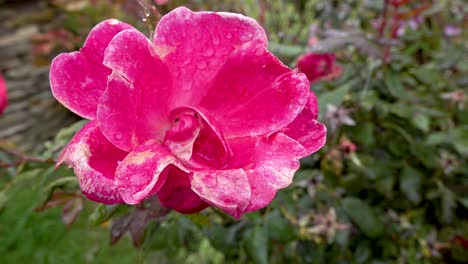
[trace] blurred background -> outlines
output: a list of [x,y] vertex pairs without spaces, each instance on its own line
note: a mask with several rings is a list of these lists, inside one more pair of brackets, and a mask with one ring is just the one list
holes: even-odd
[[[468,263],[468,130],[467,99],[468,73],[467,4],[461,0],[274,0],[179,1],[173,0],[0,0],[0,122],[0,263]],[[311,88],[318,96],[321,120],[329,129],[327,144],[320,152],[302,160],[293,184],[279,193],[272,204],[263,210],[247,214],[239,222],[211,208],[195,215],[183,215],[168,211],[152,200],[135,207],[123,205],[103,206],[86,200],[81,194],[73,171],[63,166],[54,171],[54,158],[84,122],[57,103],[51,94],[48,77],[50,61],[59,53],[78,50],[92,27],[106,18],[116,18],[136,27],[149,36],[162,15],[181,5],[197,10],[238,12],[254,18],[265,28],[270,41],[269,49],[286,64],[305,73],[311,82]]]

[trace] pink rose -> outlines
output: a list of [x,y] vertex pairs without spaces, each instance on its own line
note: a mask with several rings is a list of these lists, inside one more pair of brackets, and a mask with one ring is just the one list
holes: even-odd
[[340,76],[342,72],[342,68],[336,64],[336,59],[335,54],[331,53],[322,53],[324,54],[316,53],[308,53],[299,57],[297,65],[298,69],[305,74],[311,83],[316,82],[322,80],[330,80],[336,78]]
[[7,89],[5,81],[4,81],[2,76],[0,73],[0,114],[2,114],[7,106],[8,104]]
[[92,200],[108,204],[119,203],[136,204],[156,194],[163,205],[183,213],[194,213],[212,205],[239,219],[245,213],[265,207],[272,201],[278,189],[288,186],[299,166],[298,159],[317,151],[325,144],[326,127],[317,121],[317,101],[304,74],[294,72],[283,64],[267,50],[267,39],[264,31],[255,20],[233,13],[193,12],[183,6],[164,16],[158,24],[152,41],[130,26],[116,20],[106,20],[92,29],[81,51],[58,55],[51,65],[50,79],[53,95],[64,105],[77,114],[91,121],[78,132],[60,155],[58,164],[65,162],[74,168],[84,194]]

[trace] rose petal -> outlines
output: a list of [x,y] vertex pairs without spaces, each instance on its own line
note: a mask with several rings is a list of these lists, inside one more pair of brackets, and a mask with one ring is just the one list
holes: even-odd
[[64,162],[71,166],[74,170],[79,180],[81,190],[91,200],[107,204],[121,203],[123,201],[118,191],[114,177],[117,164],[128,154],[114,146],[101,134],[96,121],[91,121],[82,128],[72,139],[62,152],[57,162],[57,166]]
[[170,165],[166,167],[167,173],[167,178],[164,184],[161,188],[157,193],[159,199],[162,205],[173,209],[181,213],[190,214],[198,212],[204,209],[209,206],[209,204],[200,199],[200,198],[196,193],[192,191],[190,182],[189,177],[187,173],[172,165]]
[[206,167],[214,169],[220,169],[224,167],[228,162],[229,156],[229,150],[228,150],[224,140],[216,130],[212,126],[207,123],[204,123],[195,142],[193,146],[193,152],[190,160],[191,164],[199,166]]
[[317,100],[314,94],[311,92],[309,96],[309,99],[303,111],[297,116],[295,120],[288,125],[284,130],[284,134],[297,141],[307,150],[304,156],[309,155],[315,152],[324,146],[326,141],[327,131],[327,127],[316,120],[318,112],[317,107]]
[[65,53],[61,54],[54,59],[51,65],[50,74],[50,82],[53,95],[60,103],[76,114],[88,119],[95,119],[98,100],[106,88],[107,78],[111,71],[102,65],[97,64],[90,61],[81,52],[75,52],[71,53]]
[[98,64],[102,64],[104,58],[104,54],[106,49],[113,38],[119,33],[124,30],[134,29],[132,26],[122,22],[115,19],[108,19],[96,25],[90,32],[83,46],[80,51],[82,53],[90,60]]
[[309,87],[309,82],[304,74],[294,72],[284,65],[262,46],[254,45],[249,45],[235,51],[220,71],[211,88],[201,102],[200,107],[213,115],[214,122],[223,133],[226,138],[261,135],[280,129],[290,123],[302,110],[306,104]]
[[227,140],[232,149],[231,165],[243,168],[247,176],[251,190],[251,198],[249,204],[245,210],[246,212],[255,211],[268,205],[274,197],[278,189],[284,188],[291,184],[295,172],[300,166],[298,159],[304,154],[305,150],[299,143],[280,132],[267,138],[263,136],[255,137],[246,137]]
[[178,97],[176,101],[172,101],[174,107],[190,105],[195,106],[203,97],[217,73],[224,64],[231,53],[245,43],[254,42],[263,47],[267,47],[267,37],[262,27],[254,20],[239,14],[227,13],[199,12],[193,12],[184,7],[179,7],[163,17],[156,27],[153,41],[157,47],[157,52],[171,70],[173,76],[175,93]]
[[164,132],[170,128],[168,117],[169,113],[168,106],[171,99],[169,93],[171,80],[167,69],[161,60],[154,52],[153,44],[142,34],[134,30],[126,30],[116,35],[107,48],[104,60],[104,64],[113,70],[113,74],[109,77],[108,88],[101,98],[99,104],[97,117],[103,134],[115,145],[120,148],[129,151],[135,147],[151,139],[162,141],[164,137]]
[[166,147],[160,145],[153,140],[139,146],[129,153],[125,159],[119,163],[116,173],[116,179],[119,191],[124,201],[129,204],[138,204],[143,200],[155,194],[163,185],[167,177],[168,171],[164,171],[168,165],[172,164],[182,169],[183,167]]
[[126,29],[132,28],[131,26],[113,19],[102,22],[95,26],[91,31],[83,47],[80,52],[63,53],[56,57],[52,62],[50,72],[50,81],[52,92],[55,98],[74,113],[88,119],[95,119],[98,100],[106,88],[107,78],[111,71],[102,64],[104,52],[112,38],[119,32]]
[[247,175],[242,169],[234,169],[232,170],[211,170],[197,171],[190,175],[192,190],[208,203],[219,208],[237,219],[241,217],[249,203],[251,195]]
[[245,209],[244,213],[251,212],[261,209],[269,205],[274,199],[278,190],[278,189],[273,187],[268,181],[268,177],[272,177],[265,173],[269,172],[255,171],[246,171],[248,178],[251,190],[252,195],[249,204]]
[[207,116],[203,113],[197,112],[201,128],[197,138],[193,146],[193,152],[190,161],[190,163],[197,166],[206,167],[213,169],[219,169],[224,168],[228,161],[230,153],[229,154],[229,149],[223,136],[221,132],[208,120]]

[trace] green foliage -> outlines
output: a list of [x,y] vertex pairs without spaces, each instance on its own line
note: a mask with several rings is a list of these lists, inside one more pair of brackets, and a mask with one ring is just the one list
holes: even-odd
[[139,253],[133,249],[127,239],[118,245],[111,247],[108,242],[108,230],[106,226],[93,227],[87,224],[86,216],[94,205],[90,202],[86,202],[85,208],[71,228],[64,225],[60,220],[62,212],[59,208],[53,208],[43,212],[37,212],[35,209],[40,207],[46,195],[45,190],[48,182],[55,179],[63,179],[59,176],[64,170],[56,171],[50,166],[35,166],[19,171],[13,180],[3,185],[2,197],[9,199],[0,213],[0,263],[110,263],[114,262],[131,263]]
[[356,198],[349,197],[342,200],[343,207],[345,211],[349,216],[352,221],[356,224],[365,235],[371,238],[375,238],[381,236],[384,230],[383,224],[375,213],[371,207],[362,201]]

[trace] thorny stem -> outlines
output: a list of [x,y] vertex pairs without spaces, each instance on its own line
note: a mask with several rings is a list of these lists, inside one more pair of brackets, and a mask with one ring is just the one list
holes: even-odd
[[380,40],[383,36],[385,27],[386,27],[387,19],[388,1],[389,0],[385,0],[384,3],[383,11],[382,15],[383,19],[378,30],[379,34],[379,35]]
[[259,8],[259,20],[260,24],[264,29],[265,27],[265,18],[266,10],[265,1],[263,0],[258,0]]
[[50,163],[55,163],[55,161],[51,158],[46,159],[32,156],[13,150],[0,147],[1,150],[6,153],[10,155],[18,158],[20,160],[10,163],[6,163],[0,162],[0,168],[16,167],[26,162]]
[[[392,40],[396,39],[398,35],[397,34],[399,26],[399,19],[398,12],[399,6],[397,6],[396,8],[395,6],[394,14],[392,17],[392,22],[390,35],[390,39]],[[391,46],[387,43],[385,47],[384,56],[384,61],[383,59],[384,64],[387,64],[390,56],[390,52]]]
[[155,29],[154,25],[156,25],[158,21],[161,17],[160,13],[154,5],[149,4],[144,0],[136,0],[136,1],[142,8],[144,13],[142,19],[145,23],[148,31],[149,33],[149,38],[151,39],[154,34]]

